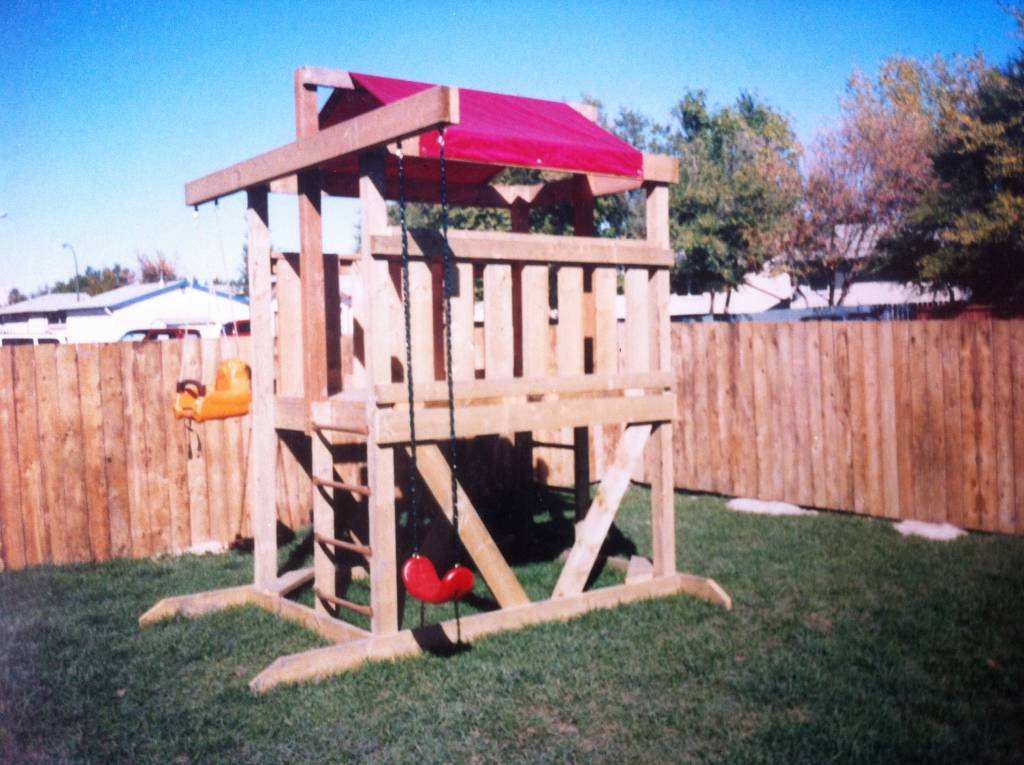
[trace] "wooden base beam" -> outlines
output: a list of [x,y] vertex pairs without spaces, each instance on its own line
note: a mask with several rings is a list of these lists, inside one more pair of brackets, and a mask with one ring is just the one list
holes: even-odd
[[[317,612],[306,606],[287,599],[278,591],[261,590],[252,585],[242,586],[166,598],[157,603],[139,618],[140,626],[145,627],[176,616],[195,618],[235,607],[252,606],[264,609],[289,621],[295,622],[332,642],[339,642],[363,639],[370,636],[369,632],[348,623]],[[292,587],[307,575],[311,573],[311,569],[304,569],[302,577],[287,574],[278,579],[279,587]]]
[[[596,609],[608,609],[622,604],[659,597],[688,594],[731,610],[732,599],[714,580],[687,574],[676,574],[640,582],[604,588],[559,599],[527,604],[464,617],[460,626],[461,640],[468,642],[495,633],[522,628],[548,621],[565,621]],[[249,683],[253,693],[264,693],[279,685],[321,679],[351,670],[369,661],[394,659],[419,655],[426,651],[440,651],[455,645],[458,637],[456,622],[451,620],[439,624],[377,637],[370,637],[278,658]]]

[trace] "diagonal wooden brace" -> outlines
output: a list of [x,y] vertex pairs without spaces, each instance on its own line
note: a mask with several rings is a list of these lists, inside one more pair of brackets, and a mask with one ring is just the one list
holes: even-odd
[[634,424],[626,428],[617,448],[614,461],[602,480],[599,490],[584,519],[576,527],[576,541],[569,554],[553,593],[554,598],[576,595],[582,592],[633,475],[643,455],[644,448],[652,431],[652,424]]
[[[502,608],[529,603],[529,598],[501,553],[460,484],[457,487],[460,519],[459,536],[467,551]],[[431,444],[417,446],[417,466],[425,484],[448,519],[452,521],[451,482],[451,468],[438,446]],[[407,447],[407,452],[411,454],[411,447]]]

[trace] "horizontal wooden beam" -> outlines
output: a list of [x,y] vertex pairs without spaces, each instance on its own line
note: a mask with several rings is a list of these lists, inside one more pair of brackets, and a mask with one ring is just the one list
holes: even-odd
[[297,78],[303,85],[329,87],[337,89],[351,89],[355,87],[350,74],[345,71],[328,68],[309,66],[302,66],[297,71]]
[[[652,372],[648,373],[579,375],[538,378],[517,378],[498,380],[477,380],[455,381],[453,387],[454,399],[459,400],[530,396],[548,396],[554,394],[579,394],[602,393],[631,389],[670,389],[675,381],[674,372]],[[443,381],[422,382],[414,385],[414,401],[419,402],[447,401],[447,383]],[[407,387],[405,383],[378,384],[374,387],[375,397],[379,404],[404,403],[408,401]]]
[[306,404],[304,396],[280,396],[275,396],[274,407],[274,423],[276,429],[302,431],[306,429]]
[[200,204],[248,188],[261,185],[315,167],[339,157],[368,150],[442,126],[459,123],[458,89],[435,87],[365,113],[316,133],[188,183],[185,196],[187,205]]
[[[456,411],[456,430],[459,438],[505,433],[618,423],[658,422],[674,420],[676,397],[670,393],[629,397],[580,398],[533,402],[509,402],[493,405],[463,406]],[[408,412],[404,409],[381,409],[376,411],[374,430],[376,440],[382,444],[410,442]],[[425,441],[447,439],[449,432],[448,412],[445,407],[416,410],[417,439]]]
[[366,416],[366,408],[365,401],[332,398],[322,401],[314,402],[312,406],[312,417],[314,429],[328,431],[333,431],[366,436],[369,432]]
[[361,639],[370,636],[369,632],[340,620],[335,619],[284,597],[276,591],[261,590],[252,585],[234,587],[162,599],[139,618],[139,624],[144,627],[175,616],[193,618],[225,610],[233,607],[252,606],[261,608],[313,631],[328,640],[336,642]]
[[643,177],[645,182],[676,184],[679,180],[679,163],[677,158],[667,155],[643,154]]
[[606,609],[633,602],[686,593],[731,610],[732,598],[713,580],[688,574],[674,574],[644,581],[599,589],[555,600],[548,600],[462,617],[459,625],[453,620],[412,630],[358,640],[280,657],[249,683],[250,690],[255,693],[264,693],[279,685],[319,679],[346,672],[372,660],[386,660],[419,655],[426,651],[437,651],[452,647],[460,637],[464,641],[472,641],[488,635],[551,621],[566,621],[596,609]]
[[[671,268],[675,260],[672,250],[657,247],[645,241],[532,234],[468,231],[450,231],[449,244],[457,260],[473,261],[524,262],[638,266]],[[443,250],[443,240],[437,231],[412,228],[409,232],[409,248],[411,257],[441,258]],[[371,248],[375,257],[398,258],[402,253],[400,232],[395,231],[384,235],[371,236]]]

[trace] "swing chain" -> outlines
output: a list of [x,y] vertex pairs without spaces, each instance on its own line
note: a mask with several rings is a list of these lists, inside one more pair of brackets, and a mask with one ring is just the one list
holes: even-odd
[[418,479],[417,454],[414,407],[414,387],[411,346],[411,298],[410,285],[408,236],[406,210],[404,158],[400,140],[397,145],[399,195],[399,210],[401,234],[401,268],[406,345],[406,373],[411,453],[410,459],[411,467],[409,486],[411,515],[410,520],[413,530],[413,551],[418,555],[420,551],[420,535],[417,485]]
[[461,546],[459,540],[459,521],[457,467],[458,463],[456,433],[452,362],[451,317],[451,299],[455,289],[455,265],[448,238],[449,208],[447,189],[447,171],[445,153],[445,130],[442,126],[439,131],[440,190],[442,207],[443,263],[444,293],[444,316],[446,351],[446,377],[448,398],[450,458],[451,462],[451,496],[453,520],[452,519],[457,555],[461,560]]

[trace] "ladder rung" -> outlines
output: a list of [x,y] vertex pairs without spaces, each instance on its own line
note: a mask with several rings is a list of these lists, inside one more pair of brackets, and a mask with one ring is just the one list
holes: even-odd
[[314,535],[315,540],[319,543],[337,548],[343,549],[358,553],[369,559],[372,555],[372,549],[368,546],[361,544],[338,539],[316,532]]
[[324,593],[315,587],[314,591],[318,598],[328,603],[354,611],[372,619],[372,611],[371,607],[357,603],[341,598]]
[[333,431],[365,436],[369,436],[369,427],[361,425],[345,425],[321,423],[313,422],[311,427],[316,430],[327,431]]
[[575,444],[567,444],[534,440],[530,440],[531,447],[542,448],[565,449],[570,450],[575,448]]
[[346,490],[364,496],[370,496],[371,492],[368,486],[314,477],[312,479],[314,485],[328,487],[342,490]]

